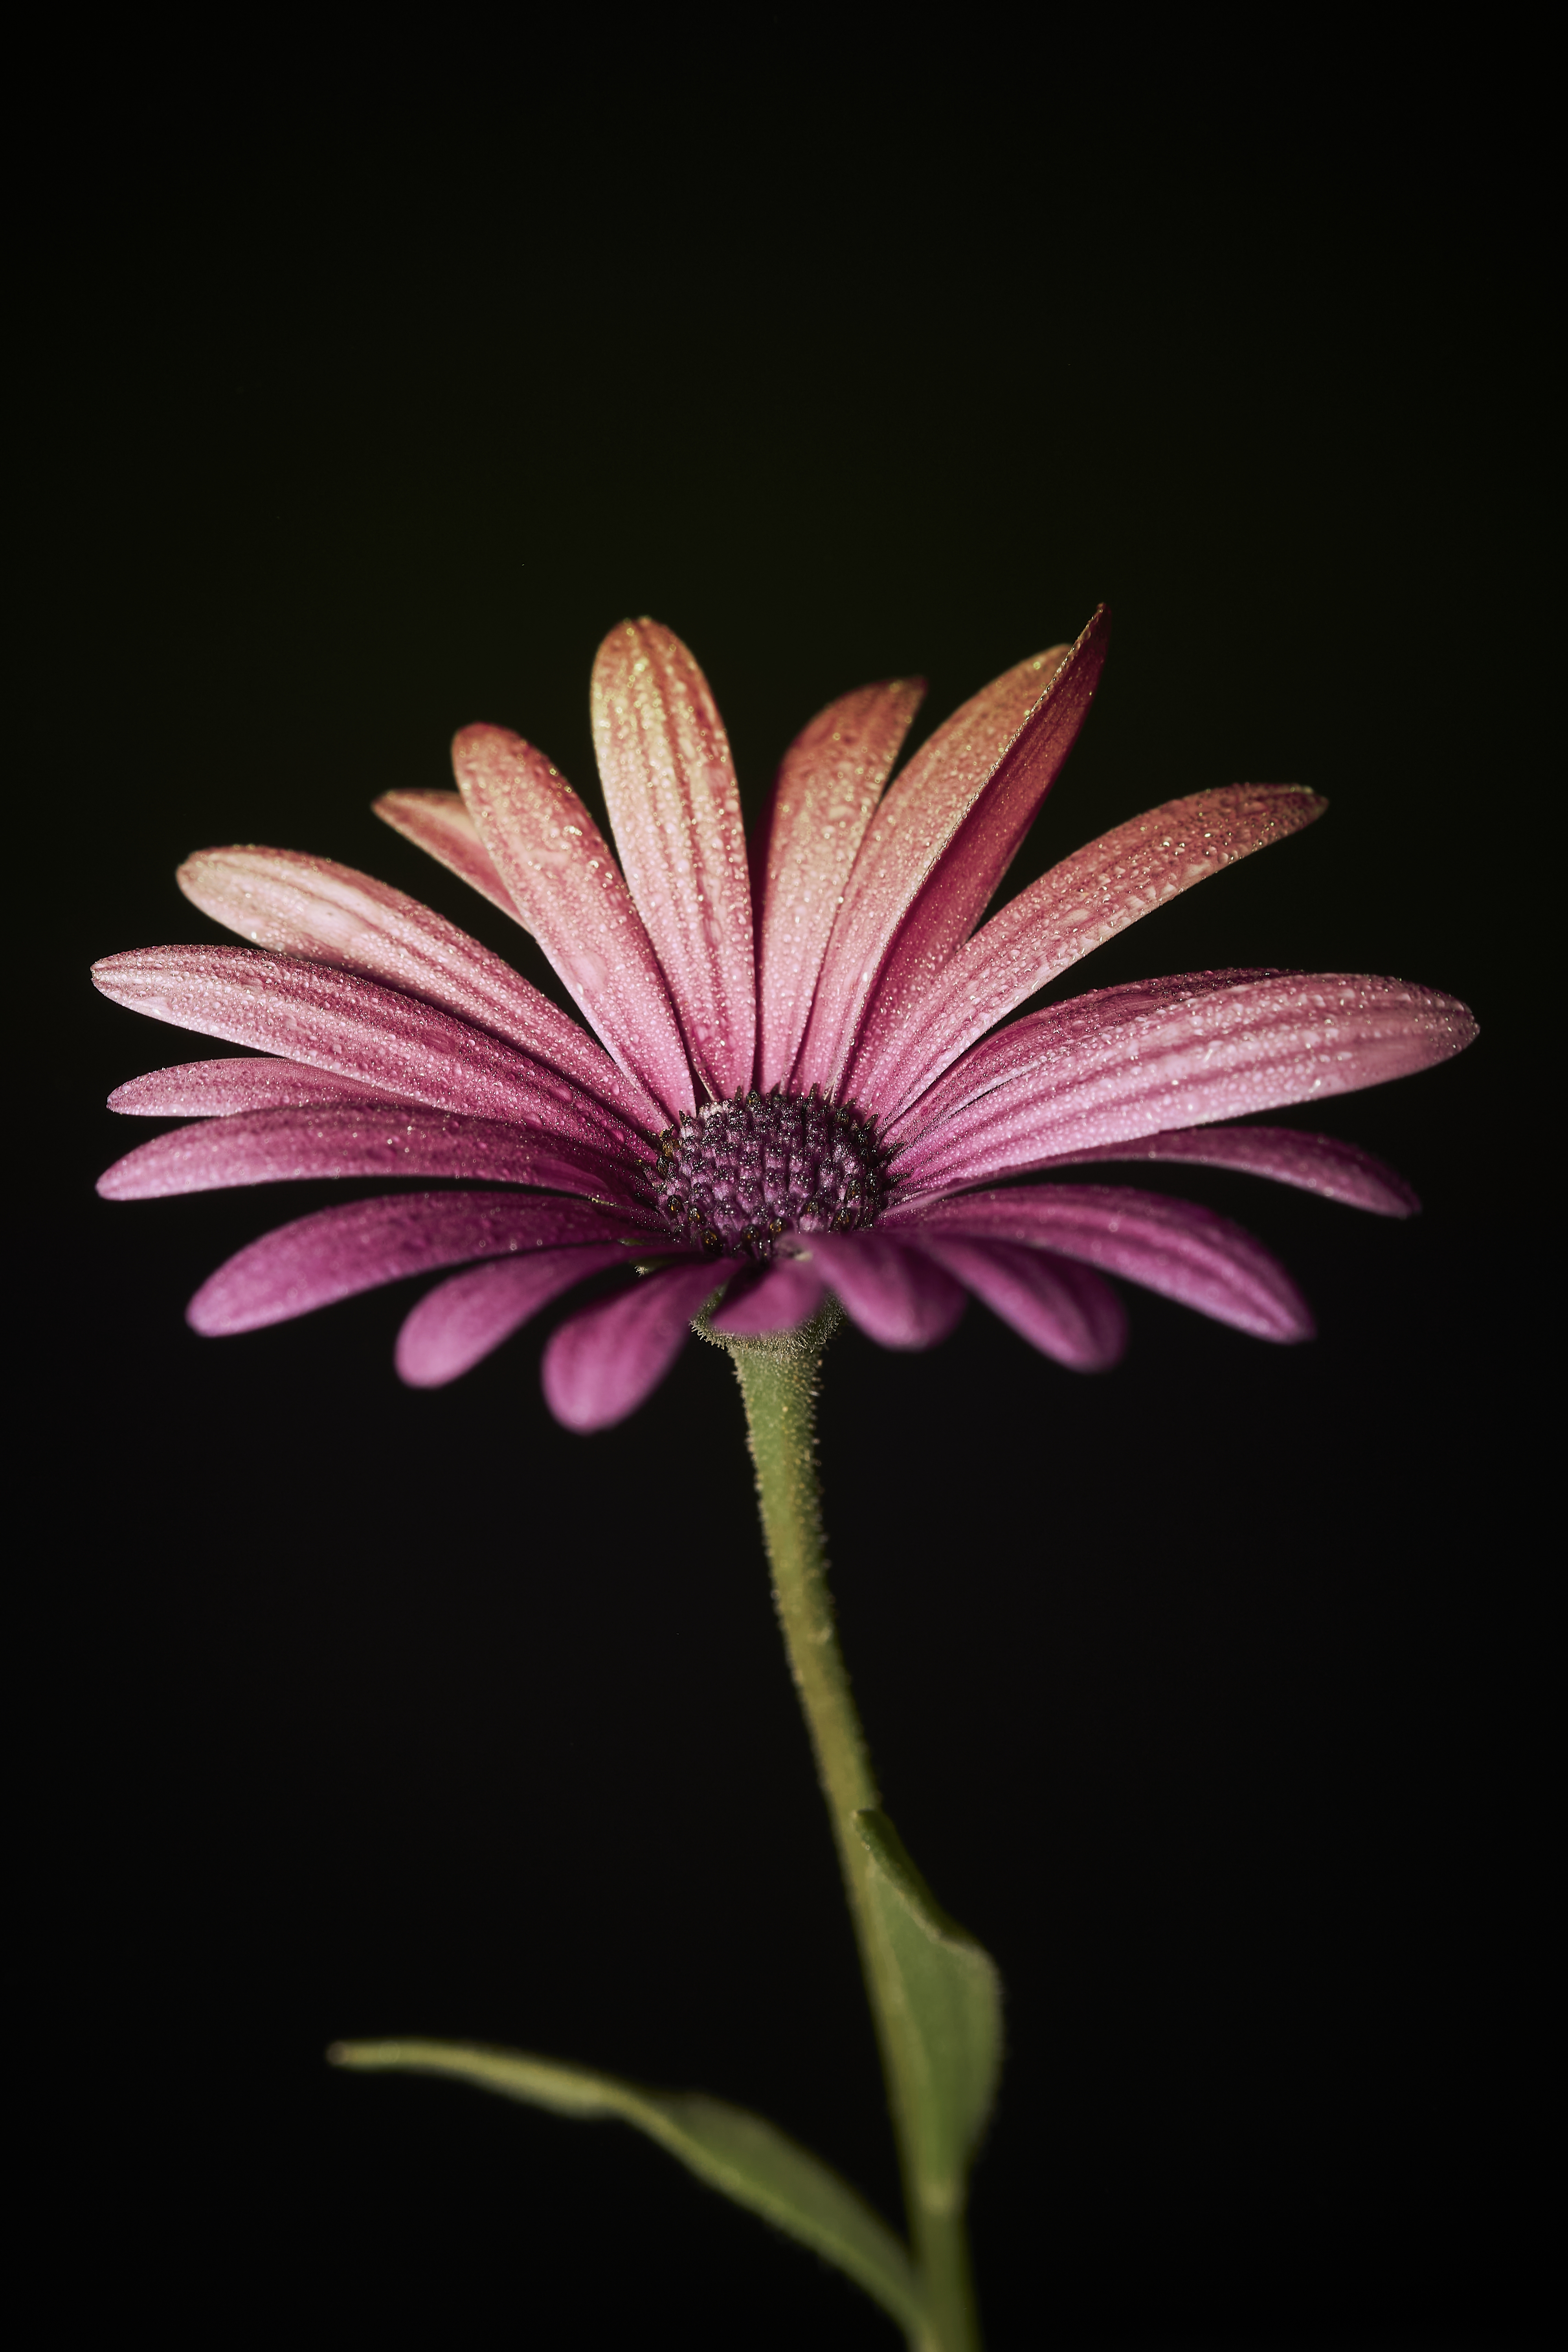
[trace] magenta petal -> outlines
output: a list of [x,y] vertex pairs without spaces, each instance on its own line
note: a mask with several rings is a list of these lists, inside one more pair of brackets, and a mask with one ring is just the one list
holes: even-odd
[[1084,954],[1206,877],[1311,823],[1328,803],[1300,787],[1244,785],[1173,801],[1110,831],[1047,872],[1011,901],[944,963],[930,984],[904,1000],[880,997],[855,1065],[854,1084],[859,1096],[893,1116],[965,1049]]
[[1034,1248],[998,1241],[979,1241],[951,1234],[921,1235],[921,1247],[1038,1350],[1072,1369],[1088,1371],[1107,1369],[1121,1358],[1126,1344],[1126,1315],[1117,1296],[1089,1268]]
[[745,1288],[733,1286],[710,1318],[712,1328],[737,1336],[757,1336],[798,1328],[816,1312],[825,1292],[822,1277],[807,1259],[784,1257],[773,1264]]
[[105,959],[92,968],[95,985],[112,1000],[171,1024],[321,1067],[351,1084],[368,1084],[437,1108],[521,1121],[554,1137],[624,1153],[639,1164],[647,1156],[647,1137],[568,1078],[473,1024],[378,983],[327,966],[237,948],[173,947],[135,951]]
[[395,831],[435,857],[527,930],[529,926],[485,847],[459,792],[453,790],[395,790],[380,796],[373,804],[374,812]]
[[523,919],[613,1057],[672,1113],[696,1102],[680,1028],[654,948],[614,856],[580,797],[541,751],[500,727],[471,726],[455,737],[452,756],[462,794],[484,845]]
[[844,1235],[812,1234],[810,1244],[813,1260],[852,1320],[871,1338],[889,1349],[916,1350],[932,1347],[948,1335],[963,1311],[963,1288],[926,1255],[903,1247],[881,1234],[862,1233]]
[[1037,1168],[1063,1154],[1194,1125],[1204,1125],[1380,1083],[1444,1060],[1469,1043],[1477,1029],[1468,1007],[1440,992],[1370,976],[1225,971],[1188,974],[1094,992],[1026,1017],[971,1048],[889,1130],[900,1181],[923,1192]]
[[852,866],[888,776],[925,690],[921,680],[893,680],[857,690],[836,700],[809,723],[787,750],[751,853],[758,889],[759,1034],[757,1084],[763,1090],[790,1083],[829,937]]
[[[584,1148],[557,1144],[513,1123],[476,1119],[385,1099],[383,1105],[317,1106],[273,1109],[197,1122],[155,1138],[124,1156],[100,1178],[97,1190],[106,1199],[145,1199],[280,1181],[357,1177],[426,1177],[547,1187],[620,1202],[627,1198],[625,1168]],[[628,1204],[625,1213],[635,1223],[654,1223],[649,1212]]]
[[121,1114],[149,1117],[223,1118],[242,1113],[304,1106],[374,1103],[383,1105],[406,1099],[384,1089],[344,1080],[331,1072],[274,1056],[216,1057],[154,1071],[123,1083],[108,1097],[107,1108]]
[[355,1294],[438,1267],[542,1248],[626,1241],[627,1261],[648,1247],[648,1237],[616,1210],[580,1200],[510,1196],[496,1192],[395,1195],[329,1208],[275,1230],[229,1258],[195,1294],[186,1312],[193,1328],[208,1336],[226,1335],[287,1320]]
[[477,1265],[447,1279],[420,1300],[404,1323],[396,1342],[395,1367],[405,1384],[432,1389],[458,1378],[492,1351],[557,1296],[595,1273],[625,1261],[625,1249],[610,1245],[549,1250]]
[[797,1067],[797,1083],[852,1089],[854,1059],[863,1023],[884,994],[895,1004],[921,989],[979,919],[1071,745],[1092,698],[1104,656],[1106,616],[1101,611],[1065,656],[1059,647],[1010,671],[966,705],[925,745],[894,783],[877,812],[850,877],[825,961],[810,1025]]
[[1180,1129],[1131,1141],[1060,1155],[1047,1164],[1051,1167],[1109,1162],[1179,1162],[1216,1167],[1265,1177],[1380,1214],[1401,1217],[1417,1213],[1421,1204],[1414,1190],[1395,1171],[1353,1144],[1321,1134],[1275,1128],[1212,1126]]
[[187,898],[209,915],[261,949],[363,973],[493,1032],[614,1108],[622,1119],[657,1132],[663,1121],[659,1108],[642,1087],[626,1077],[595,1040],[500,958],[406,894],[332,861],[297,853],[247,846],[199,852],[180,867],[177,878]]
[[1237,1224],[1196,1204],[1117,1187],[1050,1185],[962,1195],[892,1212],[892,1220],[910,1240],[950,1235],[1036,1246],[1102,1268],[1258,1337],[1278,1341],[1294,1341],[1312,1335],[1311,1316],[1287,1273],[1256,1239]]
[[713,1291],[742,1268],[739,1258],[681,1263],[641,1278],[630,1288],[574,1316],[554,1333],[543,1354],[542,1377],[545,1398],[557,1420],[581,1433],[605,1428],[629,1416],[664,1377],[689,1337],[691,1320]]
[[694,1069],[714,1097],[721,1099],[752,1084],[755,1046],[756,995],[750,881],[738,792],[725,731],[705,678],[687,647],[666,626],[646,619],[626,622],[605,637],[595,659],[590,690],[594,739],[608,813],[627,881],[676,1002]]

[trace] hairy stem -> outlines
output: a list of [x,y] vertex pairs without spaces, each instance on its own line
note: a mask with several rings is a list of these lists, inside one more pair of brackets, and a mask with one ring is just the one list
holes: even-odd
[[963,2205],[954,2208],[950,2185],[923,2182],[916,2157],[913,2104],[918,2093],[891,2026],[902,1991],[890,1976],[880,1942],[868,1933],[868,1854],[852,1816],[880,1802],[838,1637],[828,1584],[815,1438],[815,1403],[823,1349],[839,1318],[836,1305],[800,1330],[763,1339],[721,1339],[734,1361],[744,1403],[775,1604],[831,1822],[878,2037],[902,2174],[914,2256],[926,2301],[926,2324],[910,2340],[917,2352],[980,2352]]

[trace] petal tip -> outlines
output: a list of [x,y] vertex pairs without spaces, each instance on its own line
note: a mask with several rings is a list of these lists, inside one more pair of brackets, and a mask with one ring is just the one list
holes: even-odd
[[455,766],[462,752],[478,752],[495,744],[505,745],[517,740],[510,730],[491,722],[477,721],[467,724],[456,730],[451,740],[451,755]]

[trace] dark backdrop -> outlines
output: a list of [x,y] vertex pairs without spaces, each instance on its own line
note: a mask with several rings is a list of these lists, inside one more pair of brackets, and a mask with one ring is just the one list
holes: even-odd
[[995,2345],[1522,2343],[1543,2319],[1544,1550],[1520,1497],[1539,1451],[1537,1258],[1515,1209],[1540,1073],[1521,967],[1548,738],[1521,704],[1539,650],[1536,352],[1516,254],[1534,191],[1481,160],[1475,93],[1392,84],[1286,112],[1287,66],[1216,108],[1205,60],[959,47],[917,72],[812,41],[728,76],[609,27],[566,68],[488,59],[397,99],[219,78],[205,109],[100,110],[25,193],[25,656],[14,692],[25,1044],[39,1043],[16,1256],[44,1310],[21,1352],[36,1506],[19,1559],[30,2031],[46,2063],[35,2173],[72,2250],[54,2276],[62,2321],[104,2294],[193,2342],[331,2324],[354,2340],[632,2342],[674,2323],[693,2347],[892,2341],[852,2290],[615,2126],[576,2126],[431,2084],[336,2078],[321,2062],[331,2036],[415,2031],[505,2042],[755,2104],[892,2204],[892,2165],[827,1843],[772,1623],[728,1367],[697,1347],[636,1420],[584,1442],[547,1418],[529,1334],[447,1392],[405,1391],[389,1363],[403,1290],[224,1344],[186,1331],[184,1298],[231,1249],[332,1191],[104,1205],[94,1175],[142,1135],[99,1108],[120,1078],[203,1049],[90,993],[94,954],[217,933],[175,894],[172,868],[191,847],[250,838],[334,855],[412,889],[532,970],[528,942],[370,816],[377,791],[444,783],[449,733],[479,717],[525,731],[593,796],[586,675],[602,632],[647,609],[679,629],[709,669],[753,807],[795,728],[851,684],[921,668],[929,725],[1006,664],[1115,607],[1108,681],[1017,878],[1155,800],[1244,778],[1304,781],[1331,797],[1327,821],[1139,926],[1066,986],[1248,961],[1401,973],[1469,999],[1484,1034],[1460,1062],[1315,1115],[1403,1168],[1427,1206],[1405,1227],[1214,1173],[1182,1180],[1280,1252],[1319,1311],[1316,1344],[1278,1351],[1138,1295],[1125,1366],[1092,1381],[1047,1365],[978,1310],[930,1357],[835,1342],[822,1437],[841,1615],[889,1808],[941,1895],[996,1954],[1009,1989],[1010,2069],[973,2196],[979,2274]]

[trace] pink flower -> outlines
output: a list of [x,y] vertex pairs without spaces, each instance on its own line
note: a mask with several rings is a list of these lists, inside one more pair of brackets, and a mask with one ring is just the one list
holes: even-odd
[[1184,1161],[1247,1171],[1387,1215],[1408,1214],[1415,1199],[1392,1171],[1331,1137],[1223,1121],[1400,1076],[1459,1051],[1476,1033],[1464,1004],[1396,980],[1262,970],[1206,971],[1097,991],[995,1026],[1091,948],[1211,872],[1313,821],[1324,803],[1298,787],[1242,786],[1172,802],[1091,842],[976,928],[1083,722],[1105,655],[1104,614],[1076,642],[1016,666],[954,713],[882,793],[922,690],[908,680],[864,688],[830,705],[791,745],[748,856],[726,735],[701,671],[672,633],[645,619],[611,633],[592,676],[595,740],[619,863],[576,793],[540,751],[498,727],[468,728],[453,747],[458,792],[392,792],[377,812],[531,930],[583,1013],[580,1026],[491,952],[411,898],[351,869],[296,853],[239,847],[197,854],[179,873],[186,896],[253,945],[145,950],[100,961],[95,982],[115,1001],[253,1051],[151,1073],[110,1098],[119,1111],[195,1118],[121,1159],[99,1186],[118,1200],[304,1177],[432,1177],[486,1188],[394,1193],[305,1216],[238,1252],[195,1296],[189,1320],[208,1335],[256,1328],[408,1275],[461,1266],[414,1307],[396,1343],[402,1378],[431,1387],[457,1377],[574,1285],[623,1263],[657,1267],[574,1313],[545,1349],[544,1392],[562,1422],[589,1431],[629,1414],[667,1371],[706,1300],[717,1329],[755,1335],[804,1322],[830,1289],[860,1328],[889,1348],[926,1348],[947,1334],[971,1292],[1047,1355],[1080,1370],[1110,1365],[1125,1341],[1111,1272],[1268,1340],[1308,1337],[1310,1315],[1284,1269],[1242,1228],[1196,1204],[1055,1172],[1111,1161]]

